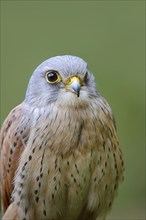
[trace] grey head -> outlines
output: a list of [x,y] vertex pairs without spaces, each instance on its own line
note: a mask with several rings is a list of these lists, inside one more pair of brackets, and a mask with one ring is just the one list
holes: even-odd
[[96,90],[93,76],[88,69],[87,64],[84,60],[78,57],[69,55],[59,56],[53,57],[45,61],[38,66],[33,73],[30,79],[26,93],[26,96],[24,102],[30,105],[38,108],[40,107],[44,107],[54,102],[58,102],[66,104],[70,104],[86,102],[90,99],[94,98],[100,94]]

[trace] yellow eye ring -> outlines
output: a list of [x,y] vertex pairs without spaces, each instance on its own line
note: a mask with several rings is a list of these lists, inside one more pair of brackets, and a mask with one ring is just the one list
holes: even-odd
[[46,78],[47,82],[49,82],[51,84],[57,83],[61,81],[61,78],[58,72],[54,70],[48,70],[50,71],[46,72]]

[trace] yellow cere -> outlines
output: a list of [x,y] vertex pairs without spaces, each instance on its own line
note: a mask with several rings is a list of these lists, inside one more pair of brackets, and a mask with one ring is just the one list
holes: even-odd
[[69,78],[67,82],[68,85],[72,84],[74,80],[76,80],[80,83],[81,83],[80,79],[78,78],[80,77],[74,76],[70,78]]

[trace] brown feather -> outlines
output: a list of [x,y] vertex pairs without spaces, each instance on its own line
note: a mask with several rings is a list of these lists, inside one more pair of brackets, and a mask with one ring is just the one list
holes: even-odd
[[22,141],[22,135],[20,129],[17,130],[17,129],[19,125],[19,120],[21,116],[22,118],[22,112],[21,105],[19,105],[11,111],[3,124],[1,131],[1,138],[0,155],[0,180],[1,186],[2,202],[2,206],[3,212],[5,212],[11,202],[11,196],[13,189],[13,184],[15,173],[18,167],[19,160],[24,148],[24,145]]

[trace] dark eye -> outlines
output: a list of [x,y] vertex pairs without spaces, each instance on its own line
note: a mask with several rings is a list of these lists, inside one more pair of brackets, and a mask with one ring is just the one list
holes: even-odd
[[53,70],[51,70],[47,72],[46,75],[46,79],[48,82],[53,84],[54,83],[60,82],[61,80],[61,78],[58,72]]
[[85,83],[88,79],[88,72],[86,72],[85,74],[84,81],[85,79]]

